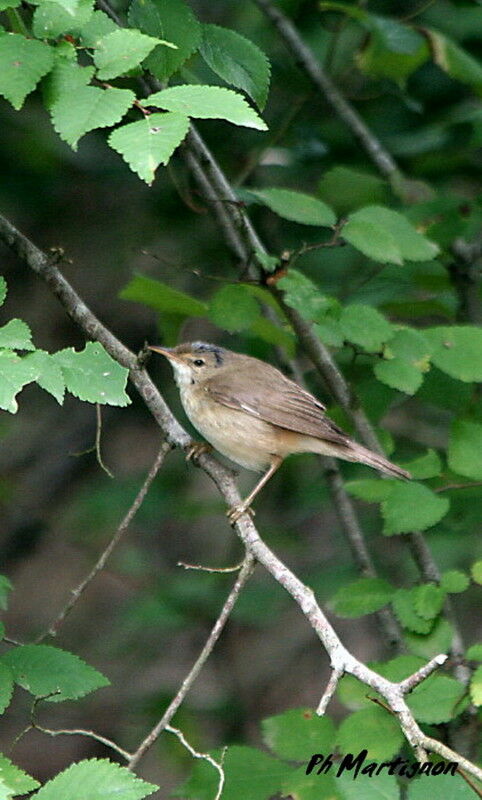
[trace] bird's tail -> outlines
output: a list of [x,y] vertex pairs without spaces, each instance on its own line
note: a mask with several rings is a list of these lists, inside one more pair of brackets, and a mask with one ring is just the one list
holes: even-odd
[[338,456],[347,460],[366,464],[392,477],[408,480],[412,478],[411,474],[407,471],[389,461],[387,458],[370,450],[355,442],[351,442],[350,445],[344,448],[344,453],[340,452]]

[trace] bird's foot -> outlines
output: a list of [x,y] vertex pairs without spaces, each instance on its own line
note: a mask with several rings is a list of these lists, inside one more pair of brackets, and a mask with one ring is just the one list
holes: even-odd
[[234,525],[243,514],[246,513],[253,517],[255,516],[255,511],[248,505],[241,503],[230,508],[226,513],[226,515],[231,525]]
[[208,443],[202,442],[192,442],[186,450],[186,461],[192,461],[195,463],[201,454],[206,453],[212,452],[212,447]]

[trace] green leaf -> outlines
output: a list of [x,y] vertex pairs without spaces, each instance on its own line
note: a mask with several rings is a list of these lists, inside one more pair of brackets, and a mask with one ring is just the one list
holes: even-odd
[[51,111],[53,105],[60,99],[76,93],[88,85],[94,74],[94,69],[92,66],[86,67],[80,67],[76,61],[71,61],[65,58],[58,57],[57,62],[52,71],[44,83],[44,95],[46,104]]
[[474,800],[474,791],[464,779],[459,775],[445,774],[438,775],[422,775],[415,780],[411,781],[408,786],[407,800],[426,800],[431,797],[438,798],[443,798],[443,800]]
[[258,316],[246,332],[247,334],[257,336],[270,344],[279,345],[285,348],[290,355],[294,357],[296,348],[295,338],[289,331],[282,328],[270,320],[263,316]]
[[482,67],[479,62],[475,59],[467,52],[461,48],[448,37],[437,31],[426,29],[425,32],[429,37],[432,50],[433,59],[440,68],[454,79],[472,86],[478,93],[482,92]]
[[39,782],[15,765],[4,755],[0,753],[0,775],[2,779],[14,796],[22,795],[32,791],[40,786]]
[[274,753],[282,759],[300,761],[306,761],[307,753],[330,751],[333,744],[335,729],[333,722],[329,717],[317,715],[313,710],[304,708],[291,709],[280,714],[263,720],[261,724],[264,742]]
[[[80,31],[81,27],[87,23],[93,14],[94,8],[94,0],[79,0],[75,10],[72,14],[56,2],[52,0],[52,2],[42,2],[35,10],[33,17],[33,32],[40,39],[55,39],[61,35],[69,33],[76,34]],[[58,45],[56,50],[58,53]]]
[[377,378],[384,383],[408,394],[414,394],[423,382],[423,375],[430,368],[430,358],[432,350],[432,345],[421,332],[409,328],[405,328],[397,331],[384,350],[384,359],[377,362],[374,366],[374,372]]
[[392,597],[392,604],[395,615],[403,627],[415,633],[422,634],[427,634],[430,630],[432,626],[432,620],[424,619],[417,613],[415,605],[415,598],[416,586],[412,589],[399,588]]
[[336,738],[336,744],[343,753],[359,753],[361,741],[364,749],[367,748],[369,759],[382,760],[389,759],[397,753],[403,742],[403,736],[395,718],[389,715],[383,708],[373,707],[354,712],[341,722]]
[[269,188],[262,190],[254,190],[250,188],[248,193],[254,196],[275,213],[285,219],[307,225],[330,227],[334,225],[336,221],[335,215],[331,208],[322,201],[308,194],[292,190],[280,188]]
[[98,70],[97,77],[102,80],[115,78],[127,72],[134,67],[138,66],[157,45],[172,46],[171,44],[154,37],[149,36],[136,30],[124,29],[118,29],[99,39],[94,52],[94,62]]
[[0,11],[3,11],[10,8],[15,8],[19,6],[21,2],[21,0],[0,0]]
[[367,219],[359,218],[355,216],[361,212],[357,211],[349,217],[342,229],[343,239],[372,260],[382,263],[390,263],[400,265],[403,263],[400,250],[391,233]]
[[302,273],[295,269],[290,269],[287,274],[277,281],[277,287],[284,292],[284,300],[286,304],[298,311],[304,319],[322,323],[325,321],[327,313],[337,307],[337,301],[323,294],[313,282]]
[[146,105],[184,114],[190,117],[208,119],[223,119],[238,125],[267,131],[267,126],[241,95],[229,89],[216,86],[196,85],[186,84],[179,86],[174,86],[148,96],[145,101]]
[[0,307],[4,302],[6,298],[7,292],[7,285],[5,280],[2,275],[1,277],[0,275]]
[[407,470],[415,480],[423,480],[439,476],[442,470],[442,465],[441,460],[437,452],[430,448],[425,454],[403,464],[403,468]]
[[264,108],[267,98],[270,79],[270,64],[264,53],[249,40],[232,30],[212,24],[203,24],[202,29],[202,39],[200,47],[200,53],[211,69],[223,80],[246,92],[256,103],[260,109]]
[[341,313],[339,323],[345,339],[355,344],[359,345],[369,352],[377,352],[381,350],[383,344],[393,336],[393,329],[391,325],[376,309],[366,305],[357,305],[353,304],[344,307]]
[[370,503],[377,502],[381,502],[389,497],[393,487],[394,481],[383,479],[360,479],[346,482],[345,488],[348,493],[357,498]]
[[399,359],[394,360],[380,360],[374,366],[374,373],[379,380],[389,386],[410,395],[414,395],[420,387],[423,381],[423,376],[421,371],[406,361]]
[[169,78],[189,58],[199,45],[201,40],[201,27],[188,4],[181,0],[133,0],[129,8],[128,23],[149,35],[171,42],[177,46],[177,50],[168,49],[162,46],[156,47],[146,60],[145,67],[161,80]]
[[175,112],[163,114],[153,114],[137,122],[128,124],[118,128],[111,133],[108,140],[110,146],[120,154],[135,173],[150,186],[153,182],[158,164],[167,164],[173,152],[181,143],[187,134],[189,126],[189,120],[187,116]]
[[33,91],[40,79],[50,71],[54,63],[52,47],[43,42],[32,39],[27,39],[23,36],[18,34],[8,34],[0,37],[0,92],[13,106],[17,111],[21,108],[27,95]]
[[431,620],[439,614],[443,607],[446,593],[443,588],[434,583],[430,582],[416,587],[414,591],[414,599],[416,612],[425,619]]
[[[14,684],[13,675],[11,670],[7,665],[0,662],[0,714],[3,714],[6,709],[9,705],[13,694]],[[4,777],[1,770],[2,758],[0,755],[0,777]]]
[[450,649],[453,635],[453,631],[451,625],[441,616],[436,619],[428,634],[421,635],[416,633],[408,632],[404,632],[404,637],[407,648],[410,652],[425,659],[429,659],[440,653],[446,652]]
[[118,30],[118,26],[107,14],[100,10],[95,10],[90,17],[86,24],[81,27],[79,33],[83,46],[91,48],[96,48],[101,40],[110,33]]
[[77,10],[79,5],[79,0],[52,0],[52,4],[63,10],[73,16]]
[[407,697],[407,702],[415,717],[418,722],[429,724],[438,724],[448,722],[461,711],[457,707],[466,691],[465,687],[449,676],[441,675],[431,675],[415,688]]
[[136,274],[132,280],[122,289],[118,296],[122,299],[141,303],[162,313],[175,314],[185,316],[205,316],[207,311],[207,305],[192,296],[173,288],[157,280]]
[[473,580],[477,583],[482,585],[482,560],[478,560],[472,564],[471,569],[471,575]]
[[243,285],[228,285],[217,291],[210,302],[208,314],[212,322],[219,327],[231,332],[243,330],[250,327],[257,320],[260,315],[260,307],[257,301]]
[[283,798],[294,798],[297,800],[319,800],[327,798],[330,800],[342,800],[342,796],[338,790],[338,781],[333,774],[317,774],[318,765],[309,776],[306,773],[307,765],[301,767],[293,770],[284,780],[282,786],[281,794]]
[[441,576],[440,583],[441,587],[448,593],[460,593],[466,590],[470,583],[468,576],[463,571],[453,569],[444,572]]
[[132,91],[125,89],[111,88],[103,89],[92,86],[79,86],[73,94],[70,90],[63,93],[56,99],[51,108],[52,121],[55,129],[61,138],[75,149],[80,138],[93,129],[112,126],[120,120],[131,106],[136,97]]
[[[223,764],[226,780],[221,800],[259,800],[271,797],[280,793],[284,781],[292,772],[292,768],[276,759],[254,748],[236,745],[229,747],[226,753]],[[216,793],[219,777],[213,767],[205,762],[198,763],[194,767],[191,778],[183,785],[176,790],[175,794],[185,800],[212,800]],[[213,754],[219,762],[220,754]]]
[[41,388],[48,392],[62,405],[63,403],[65,391],[65,382],[61,368],[50,354],[42,350],[37,350],[33,353],[29,354],[24,358],[24,362],[35,369],[35,380]]
[[130,403],[130,399],[125,392],[128,370],[117,363],[114,359],[109,356],[100,343],[96,342],[89,342],[83,351],[77,352],[72,347],[55,353],[52,357],[61,368],[67,390],[80,399],[88,402],[120,406],[125,406]]
[[31,340],[31,333],[30,329],[26,323],[19,319],[12,319],[5,325],[0,328],[0,347],[12,349],[31,350],[36,350]]
[[387,201],[389,197],[389,190],[386,182],[377,176],[356,171],[350,168],[342,166],[336,166],[324,173],[319,185],[320,198],[333,207],[338,215],[344,215],[368,204]]
[[330,346],[335,347],[341,347],[343,344],[343,335],[341,329],[337,320],[331,317],[327,316],[322,323],[315,323],[313,326],[313,330],[321,341]]
[[367,577],[341,587],[330,601],[330,608],[339,616],[346,618],[354,618],[375,612],[387,605],[392,598],[394,591],[393,587],[384,579]]
[[120,766],[105,759],[96,759],[92,758],[75,763],[46,783],[35,795],[36,800],[112,800],[141,800],[156,791],[159,787],[139,779],[125,767]]
[[279,257],[271,255],[262,250],[254,248],[254,254],[256,259],[263,269],[264,272],[273,273],[279,265],[280,261]]
[[0,609],[6,610],[8,606],[8,595],[13,587],[11,582],[5,575],[0,575]]
[[466,420],[455,420],[452,425],[449,441],[448,450],[448,463],[451,469],[460,475],[476,480],[482,479],[482,424]]
[[474,326],[444,326],[424,329],[424,334],[433,347],[432,361],[438,368],[452,377],[462,381],[469,382],[482,380],[482,329]]
[[39,644],[41,645],[24,645],[13,648],[1,657],[1,662],[9,667],[12,671],[15,682],[35,696],[40,697],[54,693],[49,699],[52,703],[72,699],[76,699],[100,688],[109,685],[108,679],[92,667],[73,654],[55,647]]
[[466,654],[466,659],[471,660],[482,661],[482,644],[474,644],[467,649]]
[[397,212],[382,206],[368,206],[350,214],[347,222],[342,229],[343,238],[366,255],[376,261],[383,263],[392,263],[401,265],[404,260],[415,261],[431,260],[439,251],[438,246],[416,231],[406,218]]
[[425,530],[433,526],[445,516],[449,509],[450,504],[447,498],[441,497],[433,492],[427,487],[419,483],[396,481],[388,498],[382,502],[381,510],[384,521],[383,534],[388,535],[406,533]]
[[14,351],[6,350],[0,350],[0,408],[15,414],[18,409],[18,405],[15,398],[24,386],[34,380],[36,376],[36,370],[24,359],[19,357]]
[[359,774],[354,781],[354,776],[352,771],[348,772],[344,772],[336,780],[336,786],[341,793],[343,800],[400,800],[400,790],[395,775],[391,775],[385,772],[372,776],[368,774]]

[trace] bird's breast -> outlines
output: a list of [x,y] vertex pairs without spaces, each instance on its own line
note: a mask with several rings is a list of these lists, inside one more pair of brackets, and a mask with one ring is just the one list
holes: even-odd
[[277,441],[276,430],[274,426],[243,411],[227,407],[212,399],[201,386],[189,386],[181,389],[181,401],[188,417],[194,426],[216,450],[247,469],[262,471],[270,464],[272,457],[277,451]]

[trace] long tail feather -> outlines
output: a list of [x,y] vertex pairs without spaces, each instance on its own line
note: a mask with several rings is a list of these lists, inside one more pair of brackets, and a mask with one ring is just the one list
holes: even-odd
[[366,464],[392,477],[410,480],[412,477],[409,472],[394,464],[383,456],[372,451],[354,442],[353,445],[346,450],[346,457],[340,453],[340,457],[344,457],[348,460]]

